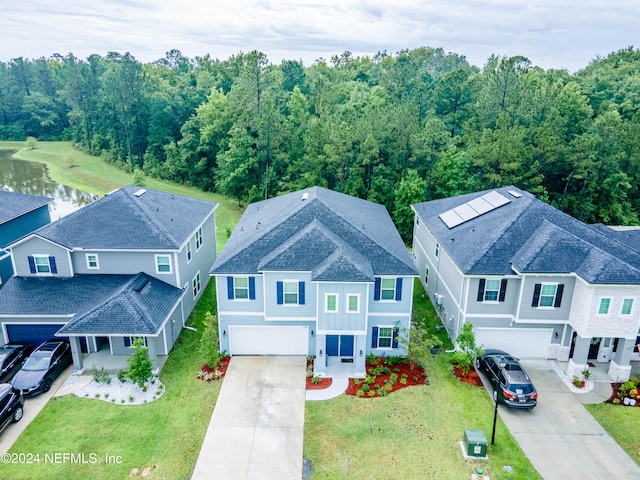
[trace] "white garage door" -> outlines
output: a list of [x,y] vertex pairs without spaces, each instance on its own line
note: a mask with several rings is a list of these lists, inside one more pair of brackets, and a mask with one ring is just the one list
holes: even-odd
[[230,326],[229,330],[230,338],[230,355],[308,355],[308,327],[304,326]]
[[493,328],[476,328],[476,345],[482,345],[484,349],[498,349],[503,350],[518,358],[546,358],[549,345],[551,341],[552,329],[521,329],[511,328],[507,329]]

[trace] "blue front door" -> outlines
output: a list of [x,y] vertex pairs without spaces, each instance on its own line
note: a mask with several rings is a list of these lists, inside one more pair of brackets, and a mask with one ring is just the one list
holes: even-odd
[[353,357],[354,345],[354,335],[326,335],[326,352],[327,356]]

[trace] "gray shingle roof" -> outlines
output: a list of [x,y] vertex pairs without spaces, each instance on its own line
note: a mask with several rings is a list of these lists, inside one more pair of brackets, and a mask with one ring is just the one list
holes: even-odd
[[139,196],[133,195],[141,188],[129,185],[113,192],[81,208],[73,213],[37,230],[35,234],[70,249],[76,248],[111,249],[178,249],[189,237],[197,227],[218,205],[215,203],[168,193],[145,189],[145,193]]
[[288,271],[312,271],[312,280],[337,281],[374,281],[374,275],[418,275],[415,266],[385,207],[377,204],[319,187],[312,187],[307,189],[249,205],[210,272],[214,274],[253,274],[267,270]]
[[53,198],[25,194],[3,190],[0,190],[0,224],[5,223],[45,205],[53,201]]
[[162,323],[180,301],[183,291],[143,273],[135,275],[77,275],[73,277],[13,277],[3,287],[3,294],[0,298],[0,314],[17,315],[75,315],[58,333],[62,335],[144,335],[157,335]]
[[[640,251],[627,243],[632,243],[633,234],[617,232],[607,227],[587,225],[539,200],[529,193],[512,186],[494,189],[509,199],[509,203],[455,227],[449,229],[437,215],[481,196],[488,192],[479,192],[411,205],[439,242],[441,248],[451,256],[463,273],[471,275],[504,275],[513,273],[512,266],[522,273],[575,273],[590,283],[640,284]],[[521,194],[520,198],[511,197],[508,190],[514,190]]]

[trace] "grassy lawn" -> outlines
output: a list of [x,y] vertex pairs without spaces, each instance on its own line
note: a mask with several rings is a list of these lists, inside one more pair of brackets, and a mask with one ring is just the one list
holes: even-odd
[[[40,463],[28,465],[0,465],[0,478],[32,480],[59,478],[81,478],[104,479],[127,478],[132,468],[156,467],[147,478],[172,480],[189,479],[194,468],[219,390],[221,382],[208,383],[198,380],[196,376],[203,362],[197,354],[202,323],[206,311],[215,311],[215,281],[211,279],[202,298],[190,316],[188,324],[198,328],[199,332],[183,330],[159,377],[166,387],[166,392],[159,400],[145,405],[123,406],[69,395],[52,399],[14,444],[9,452],[40,454]],[[68,461],[60,464],[45,463],[44,455],[57,452],[84,453],[87,462],[93,453],[102,464],[79,464]],[[122,463],[105,463],[105,455],[121,457]]]
[[[541,478],[519,447],[498,416],[495,446],[489,446],[489,461],[464,461],[459,444],[465,429],[482,429],[490,442],[493,417],[493,402],[483,389],[460,382],[452,375],[446,352],[433,356],[426,368],[431,384],[403,389],[386,397],[361,399],[343,395],[333,400],[320,402],[307,402],[306,409],[304,451],[314,470],[313,479],[353,479],[469,478],[478,466],[493,479],[520,478],[534,479]],[[414,299],[414,321],[423,321],[433,333],[437,319],[420,283],[416,280]],[[511,473],[502,470],[505,465],[513,467]]]
[[640,408],[601,403],[584,405],[591,414],[603,427],[609,434],[625,451],[636,463],[640,465],[640,437],[637,432],[640,432]]
[[[25,160],[43,163],[47,165],[50,177],[55,181],[86,192],[102,195],[122,186],[133,183],[133,175],[105,162],[98,158],[79,151],[73,148],[71,142],[38,142],[36,149],[26,149],[25,142],[0,142],[0,149],[16,150],[14,157]],[[238,206],[237,202],[222,195],[208,192],[203,192],[199,189],[156,179],[149,177],[145,177],[145,186],[151,189],[163,191],[219,203],[216,213],[217,239],[218,252],[220,252],[228,237],[226,232],[232,230],[242,214],[242,208]]]

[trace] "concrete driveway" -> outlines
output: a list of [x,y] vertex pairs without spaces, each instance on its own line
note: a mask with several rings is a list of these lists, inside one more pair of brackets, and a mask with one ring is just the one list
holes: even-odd
[[229,480],[286,479],[299,480],[302,476],[304,420],[306,377],[306,357],[265,356],[261,357],[232,357],[193,473],[192,480],[219,479]]
[[[521,362],[539,392],[538,405],[532,410],[519,411],[500,405],[499,410],[501,417],[529,459],[545,480],[576,478],[585,479],[640,478],[640,469],[589,413],[582,404],[577,394],[571,392],[553,369],[547,360],[522,360]],[[501,441],[499,429],[496,433],[496,443]],[[492,394],[491,386],[488,391]]]

